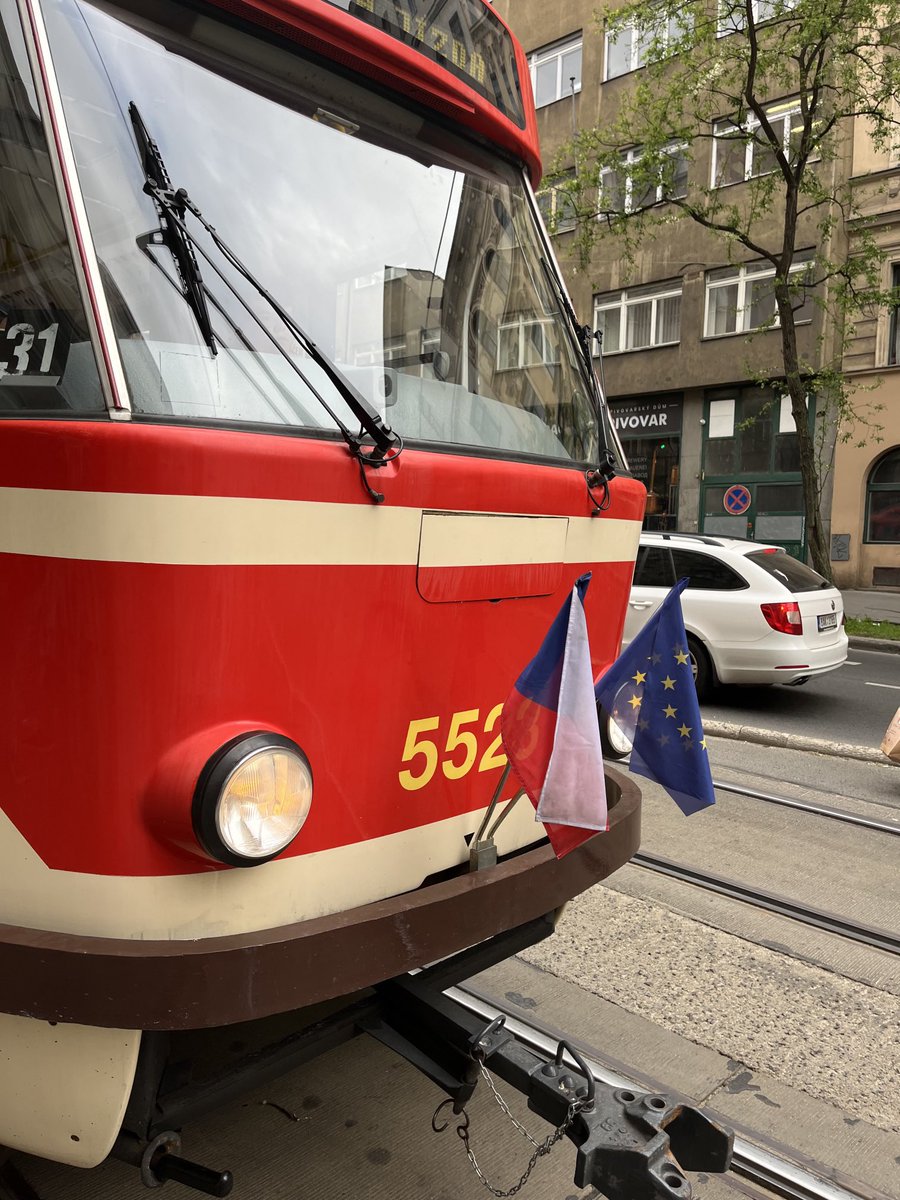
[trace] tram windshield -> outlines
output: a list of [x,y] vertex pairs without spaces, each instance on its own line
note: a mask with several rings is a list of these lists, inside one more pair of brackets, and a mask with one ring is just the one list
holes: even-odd
[[590,462],[597,457],[598,419],[574,335],[545,272],[545,250],[522,172],[421,114],[396,104],[329,68],[235,26],[166,0],[123,6],[74,0],[43,0],[43,8],[79,176],[135,413],[165,419],[285,426],[325,433],[354,422],[341,396],[257,292],[230,265],[189,213],[185,223],[210,258],[197,257],[213,334],[202,333],[149,194],[129,112],[136,105],[176,187],[183,187],[236,255],[393,429],[409,441],[463,445],[503,453]]

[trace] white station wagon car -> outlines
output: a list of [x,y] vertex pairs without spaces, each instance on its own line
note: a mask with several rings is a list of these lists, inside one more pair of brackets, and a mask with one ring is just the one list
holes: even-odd
[[700,534],[643,532],[640,543],[622,643],[626,645],[653,614],[676,581],[686,576],[690,581],[681,598],[689,648],[698,694],[702,699],[717,684],[800,684],[843,665],[848,653],[841,593],[819,574],[778,547],[747,540]]

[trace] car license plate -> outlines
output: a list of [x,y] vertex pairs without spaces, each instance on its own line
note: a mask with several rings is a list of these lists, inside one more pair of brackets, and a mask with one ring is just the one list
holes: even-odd
[[833,629],[837,627],[838,618],[836,613],[829,613],[827,614],[820,614],[817,618],[819,632]]

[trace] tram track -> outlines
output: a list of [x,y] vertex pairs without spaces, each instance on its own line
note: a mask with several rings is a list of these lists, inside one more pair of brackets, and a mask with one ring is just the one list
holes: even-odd
[[714,790],[743,796],[778,806],[810,813],[824,818],[894,836],[900,836],[900,821],[881,821],[842,809],[792,797],[787,797],[738,784],[713,780]]
[[879,927],[864,924],[828,911],[812,907],[787,897],[708,872],[702,871],[660,856],[637,852],[631,859],[632,864],[773,913],[859,943],[896,955],[900,954],[900,935]]
[[[900,934],[877,926],[867,924],[740,881],[690,866],[662,856],[639,851],[630,859],[633,865],[726,897],[893,955],[900,955]],[[741,796],[893,837],[900,836],[900,821],[884,821],[822,803],[765,791],[743,784],[713,779],[713,786],[716,791]]]
[[[755,1133],[753,1142],[742,1134],[747,1131],[736,1130],[731,1170],[731,1176],[789,1200],[892,1200],[886,1194],[845,1176],[833,1168],[802,1156],[803,1163],[791,1160],[791,1147],[763,1140]],[[527,1020],[498,1003],[496,998],[468,982],[446,990],[446,995],[489,1022],[504,1016],[507,1029],[534,1052],[552,1056],[564,1034],[552,1026],[531,1017]],[[569,1041],[585,1060],[597,1082],[607,1086],[673,1094],[673,1088],[640,1072],[630,1072],[627,1066],[610,1059],[593,1045],[568,1037]],[[734,1122],[723,1117],[721,1122],[734,1128]],[[572,1059],[570,1065],[577,1070],[577,1064]]]

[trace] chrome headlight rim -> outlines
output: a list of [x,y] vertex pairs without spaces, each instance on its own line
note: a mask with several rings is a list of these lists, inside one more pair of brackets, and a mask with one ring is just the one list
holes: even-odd
[[313,773],[308,758],[296,742],[285,736],[264,729],[240,734],[223,745],[208,759],[197,780],[192,805],[192,822],[194,834],[201,848],[207,856],[222,864],[237,867],[253,867],[269,862],[283,854],[302,830],[302,824],[286,843],[270,854],[255,856],[239,854],[223,841],[219,828],[219,806],[231,777],[250,759],[264,751],[285,750],[297,757],[308,772],[311,789],[313,782]]

